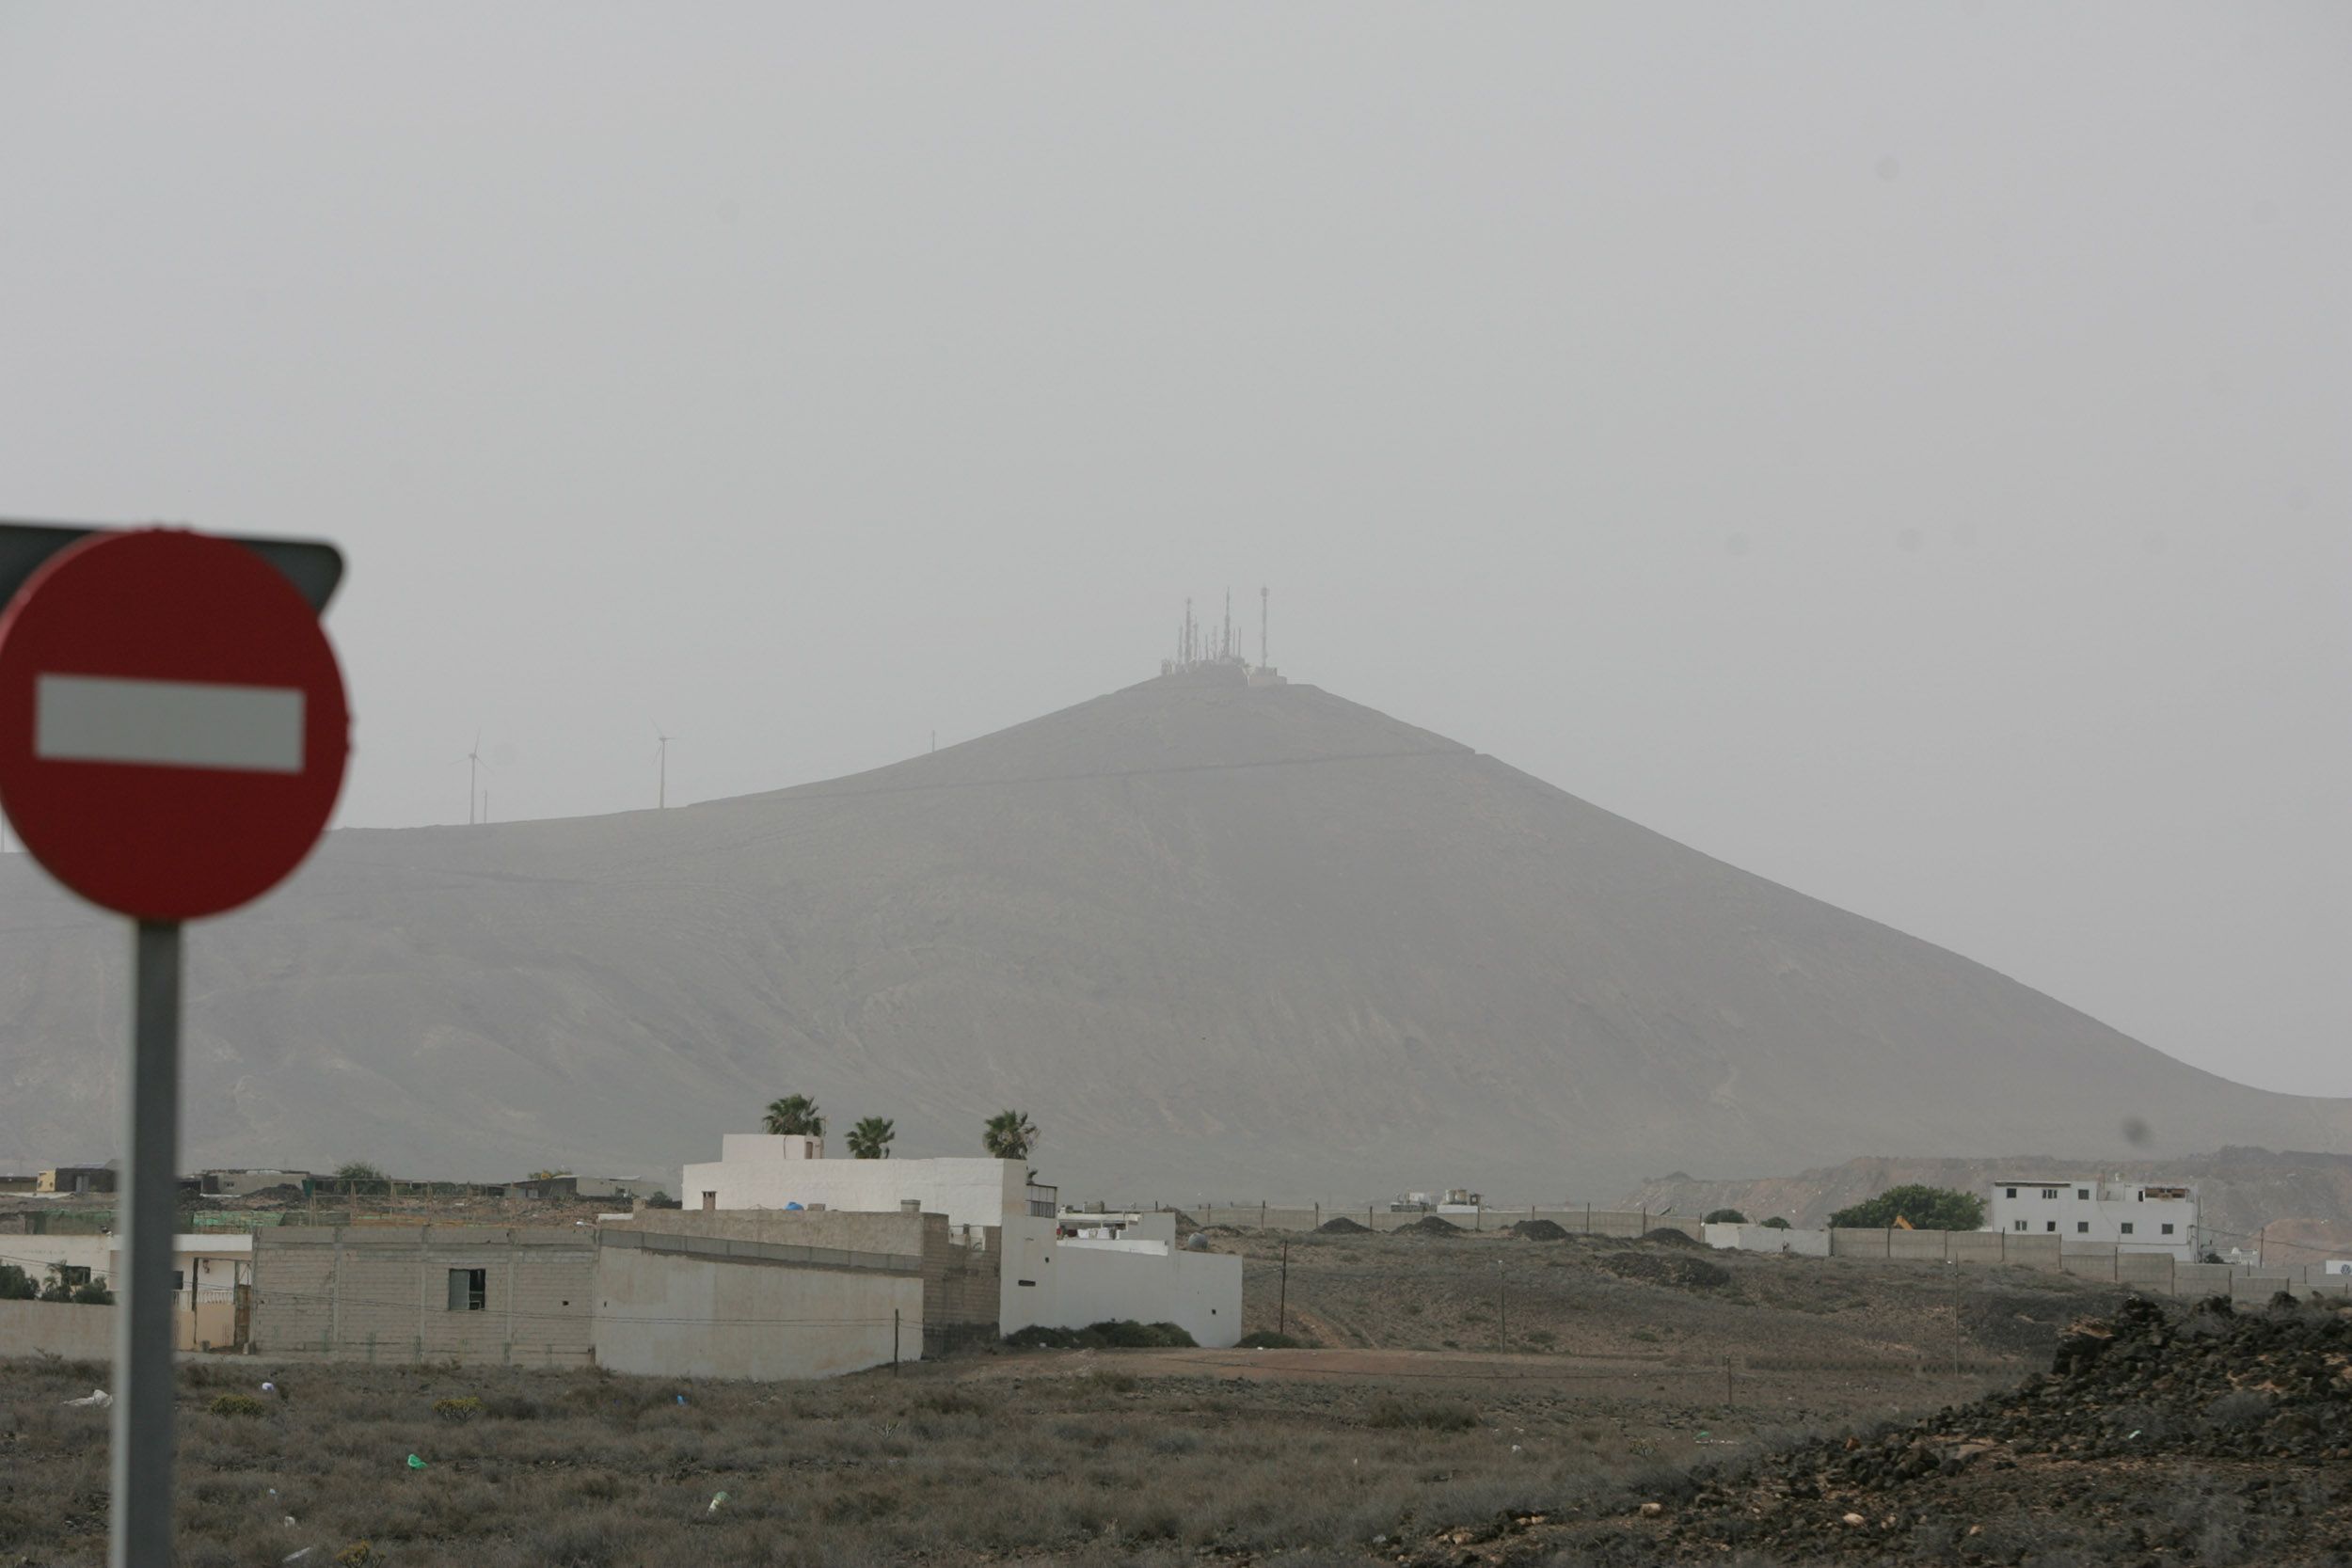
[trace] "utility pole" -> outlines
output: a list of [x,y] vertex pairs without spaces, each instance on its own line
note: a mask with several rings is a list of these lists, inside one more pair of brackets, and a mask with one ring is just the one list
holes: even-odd
[[1287,1311],[1287,1265],[1288,1237],[1282,1241],[1280,1267],[1279,1287],[1278,1301],[1278,1336],[1286,1332]]
[[1507,1277],[1504,1274],[1502,1261],[1497,1259],[1496,1265],[1498,1277],[1498,1352],[1507,1353]]

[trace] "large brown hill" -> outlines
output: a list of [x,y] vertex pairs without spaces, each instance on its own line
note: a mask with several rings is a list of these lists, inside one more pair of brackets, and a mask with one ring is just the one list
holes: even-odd
[[[608,1172],[675,1170],[786,1090],[815,1094],[840,1128],[865,1113],[895,1117],[901,1154],[974,1151],[984,1114],[1018,1104],[1044,1128],[1043,1171],[1074,1191],[1123,1198],[1360,1197],[1407,1184],[1463,1183],[1524,1199],[1604,1195],[1659,1168],[1780,1169],[1892,1148],[1936,1156],[2051,1147],[2089,1158],[2125,1153],[2127,1117],[2152,1130],[2143,1156],[2241,1144],[2352,1149],[2352,1102],[2265,1094],[2189,1068],[1974,962],[1712,860],[1455,743],[1306,686],[1250,688],[1225,671],[1156,679],[964,745],[843,780],[660,813],[485,827],[340,832],[279,895],[193,934],[185,1099],[190,1163],[325,1164],[363,1156],[400,1172],[508,1177],[550,1164]],[[10,856],[0,885],[0,1165],[115,1152],[128,939]]]

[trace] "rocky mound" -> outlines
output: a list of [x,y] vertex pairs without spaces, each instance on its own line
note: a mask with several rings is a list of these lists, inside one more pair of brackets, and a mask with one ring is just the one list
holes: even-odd
[[1457,1235],[1461,1233],[1461,1227],[1438,1215],[1429,1214],[1399,1228],[1401,1232],[1418,1232],[1430,1234]]
[[1338,1234],[1370,1234],[1370,1227],[1344,1216],[1336,1216],[1316,1227],[1318,1233]]
[[[2265,1532],[2280,1561],[2352,1561],[2352,1310],[2287,1305],[2238,1314],[2223,1300],[2177,1316],[2153,1301],[2136,1297],[2108,1320],[2080,1323],[2059,1338],[2052,1370],[2005,1392],[1876,1437],[1831,1440],[1767,1457],[1752,1473],[1721,1481],[1700,1469],[1696,1495],[1644,1532],[1656,1559],[1719,1558],[1732,1548],[1812,1560],[1825,1554],[1885,1560],[1985,1560],[1993,1544],[1980,1534],[1994,1511],[2068,1514],[2071,1528],[2087,1524],[2105,1499],[2117,1502],[2119,1519],[2136,1512],[2133,1561],[2148,1551],[2192,1548],[2209,1517],[2226,1513]],[[2198,1496],[2156,1509],[2153,1467],[2201,1477]],[[2247,1499],[2271,1504],[2276,1519],[2249,1509]]]
[[1645,1242],[1677,1247],[1694,1249],[1708,1249],[1708,1243],[1677,1228],[1670,1227],[1658,1227],[1647,1230],[1641,1239]]
[[1716,1290],[1731,1284],[1731,1273],[1722,1265],[1705,1258],[1665,1257],[1629,1247],[1602,1255],[1597,1260],[1602,1269],[1620,1277],[1688,1290]]
[[1567,1239],[1571,1233],[1555,1222],[1546,1219],[1537,1218],[1516,1222],[1510,1228],[1508,1234],[1524,1239],[1538,1241],[1559,1241]]

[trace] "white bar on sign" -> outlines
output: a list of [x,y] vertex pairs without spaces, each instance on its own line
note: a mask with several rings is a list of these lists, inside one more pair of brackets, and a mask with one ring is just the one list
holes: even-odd
[[305,693],[299,689],[195,682],[145,680],[44,673],[36,680],[35,756],[40,759],[295,774],[303,771]]

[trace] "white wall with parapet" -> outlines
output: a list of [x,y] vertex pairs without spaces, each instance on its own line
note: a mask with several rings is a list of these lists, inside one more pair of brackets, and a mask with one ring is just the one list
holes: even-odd
[[1830,1257],[1831,1243],[1828,1231],[1748,1224],[1709,1223],[1703,1225],[1703,1239],[1714,1248],[1814,1257]]
[[1058,1239],[1056,1222],[1024,1215],[1006,1218],[1003,1232],[1001,1331],[1009,1335],[1032,1325],[1074,1329],[1111,1320],[1178,1323],[1203,1347],[1229,1348],[1241,1338],[1243,1260],[1236,1255],[1184,1251],[1173,1243],[1171,1215],[1167,1239]]
[[1112,1319],[1174,1323],[1185,1329],[1201,1347],[1221,1348],[1232,1346],[1242,1336],[1243,1259],[1234,1254],[1189,1253],[1168,1243],[1146,1241],[1094,1242],[1064,1241],[1057,1249],[1059,1326],[1077,1327]]
[[981,1158],[855,1160],[787,1157],[787,1138],[765,1134],[724,1134],[722,1160],[683,1166],[680,1200],[687,1210],[785,1209],[788,1204],[855,1212],[894,1212],[911,1198],[926,1212],[945,1213],[951,1225],[995,1226],[1027,1212],[1027,1167],[1019,1162]]

